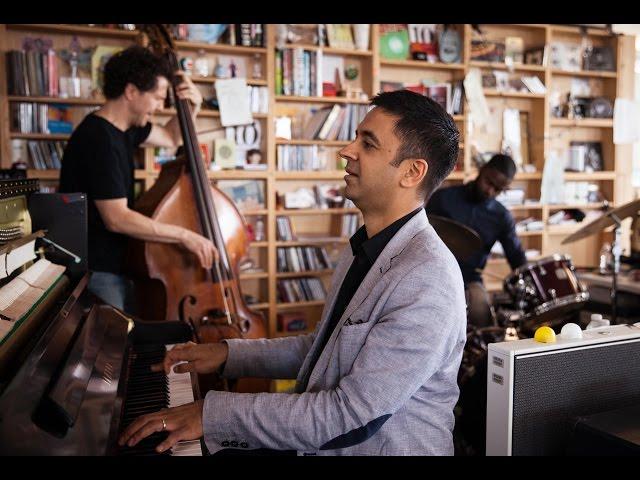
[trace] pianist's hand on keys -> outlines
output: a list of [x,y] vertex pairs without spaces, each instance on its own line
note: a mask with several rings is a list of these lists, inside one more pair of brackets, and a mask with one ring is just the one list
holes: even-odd
[[[181,441],[200,439],[203,435],[202,421],[203,399],[199,401],[167,409],[141,416],[135,420],[124,430],[119,439],[119,445],[133,446],[153,433],[165,431],[169,432],[168,437],[157,446],[156,451],[161,452],[166,451]],[[204,373],[211,373],[217,370],[227,359],[228,347],[226,343],[211,344],[196,344],[192,342],[177,345],[166,353],[163,363],[152,366],[152,370],[158,372],[163,371],[171,377],[176,374],[191,372]],[[172,371],[171,367],[177,362],[184,362],[176,366]]]
[[180,344],[168,351],[162,364],[152,366],[152,371],[160,371],[164,369],[165,374],[170,374],[172,366],[180,362],[184,362],[174,367],[174,371],[178,373],[195,372],[201,374],[211,373],[216,372],[221,365],[226,362],[228,354],[228,346],[225,342],[197,344],[193,342]]

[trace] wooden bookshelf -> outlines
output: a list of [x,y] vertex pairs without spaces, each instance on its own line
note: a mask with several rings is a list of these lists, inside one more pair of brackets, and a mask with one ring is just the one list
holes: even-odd
[[[335,249],[348,248],[348,239],[333,230],[344,214],[358,214],[361,223],[362,218],[357,209],[283,210],[276,203],[276,193],[321,183],[340,185],[345,174],[343,170],[311,171],[277,171],[276,146],[281,145],[314,145],[335,152],[350,142],[275,138],[275,116],[298,109],[307,110],[333,104],[367,105],[369,101],[363,98],[276,95],[276,24],[267,24],[264,32],[265,47],[250,47],[178,41],[177,46],[181,55],[195,56],[202,49],[211,60],[219,55],[242,58],[249,73],[254,57],[262,58],[263,78],[246,80],[248,85],[266,87],[269,92],[269,113],[252,115],[262,128],[262,150],[268,169],[259,171],[225,170],[207,172],[212,181],[259,181],[264,185],[265,208],[242,212],[249,223],[261,217],[265,222],[265,240],[248,244],[250,256],[256,259],[263,272],[241,273],[242,286],[260,285],[249,293],[261,302],[249,306],[266,314],[269,336],[295,335],[303,332],[277,332],[277,312],[300,309],[308,314],[311,326],[319,317],[324,301],[284,303],[278,301],[276,281],[290,277],[313,276],[328,286],[332,271],[284,273],[277,272],[276,248],[312,245]],[[538,198],[545,159],[555,146],[556,139],[602,142],[606,171],[590,173],[565,173],[568,181],[597,183],[611,204],[620,205],[632,199],[632,188],[619,182],[630,175],[631,146],[613,144],[611,119],[578,119],[552,118],[549,103],[553,87],[578,77],[602,83],[606,98],[629,97],[633,89],[635,48],[633,38],[622,36],[613,39],[600,29],[588,29],[588,34],[595,44],[611,44],[616,51],[617,72],[580,71],[568,72],[554,69],[547,65],[513,64],[513,72],[538,76],[548,89],[546,94],[484,90],[488,104],[497,108],[512,107],[529,112],[530,146],[528,159],[536,168],[535,173],[517,173],[514,186],[525,189],[527,198]],[[313,45],[287,44],[285,48],[301,48],[344,58],[346,64],[356,64],[360,72],[356,84],[368,98],[379,91],[381,81],[416,82],[423,78],[435,78],[444,81],[461,81],[471,68],[510,71],[505,63],[475,61],[470,59],[472,28],[466,24],[454,26],[463,35],[463,60],[456,64],[410,60],[388,60],[380,56],[378,25],[372,25],[370,49],[365,51],[338,49]],[[77,35],[83,47],[100,44],[127,46],[137,41],[138,32],[80,25],[50,24],[0,24],[3,51],[19,48],[24,35],[52,37],[56,49],[67,48],[71,35]],[[577,266],[595,261],[584,253],[590,249],[597,254],[600,237],[567,248],[559,243],[576,227],[570,226],[561,228],[547,225],[548,216],[563,209],[577,208],[587,211],[599,210],[602,204],[572,205],[544,205],[536,203],[508,207],[517,216],[531,216],[544,222],[543,231],[522,232],[518,235],[526,247],[540,249],[541,257],[556,252],[571,253]],[[522,37],[526,46],[548,45],[555,40],[580,39],[580,28],[571,26],[539,24],[498,24],[481,26],[491,39],[509,34]],[[459,166],[446,180],[454,182],[469,182],[477,175],[469,146],[484,138],[481,133],[468,129],[468,105],[464,105],[464,113],[452,117],[462,134]],[[2,118],[9,119],[9,106],[12,102],[57,103],[69,105],[79,112],[85,107],[101,106],[103,99],[7,96],[5,55],[0,63],[0,104]],[[67,140],[69,135],[12,133],[6,120],[0,126],[0,140],[2,167],[9,167],[12,139],[45,140]],[[158,179],[159,171],[154,164],[152,149],[145,149],[143,168],[135,170],[135,178],[147,189]],[[283,215],[295,223],[295,233],[305,237],[292,241],[276,241],[276,219]],[[202,110],[198,116],[198,132],[220,126],[220,113],[215,110]],[[54,184],[59,177],[59,170],[28,170],[27,175]],[[211,92],[215,78],[193,76],[193,80],[203,92]],[[489,261],[488,271],[504,274],[504,261]],[[502,290],[502,283],[486,277],[488,289]],[[158,112],[157,119],[163,122],[176,111],[168,109]]]

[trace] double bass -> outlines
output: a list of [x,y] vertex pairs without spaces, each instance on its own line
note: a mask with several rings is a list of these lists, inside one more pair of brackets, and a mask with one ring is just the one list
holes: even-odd
[[[212,241],[218,250],[219,258],[210,270],[203,269],[195,256],[178,245],[130,239],[127,274],[135,281],[139,316],[148,320],[181,320],[191,325],[196,342],[212,343],[231,338],[253,339],[266,337],[265,319],[261,314],[251,310],[244,300],[239,283],[239,262],[246,254],[248,247],[246,222],[232,200],[210,182],[198,143],[189,100],[178,98],[175,89],[179,80],[174,77],[171,90],[182,134],[184,154],[175,161],[164,163],[156,183],[139,198],[134,208],[141,213],[160,222],[178,225],[201,234]],[[152,46],[165,54],[174,72],[179,69],[172,37],[163,25],[144,25]],[[267,384],[263,381],[239,381],[235,388],[241,391],[265,391]]]

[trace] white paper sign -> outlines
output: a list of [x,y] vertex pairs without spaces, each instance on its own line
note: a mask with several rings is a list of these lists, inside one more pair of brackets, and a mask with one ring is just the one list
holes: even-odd
[[564,203],[564,173],[565,161],[559,156],[557,151],[552,151],[544,163],[543,176],[541,186],[541,197],[540,202],[543,204]]
[[614,144],[628,144],[636,142],[640,139],[640,102],[621,98],[616,98],[614,106],[614,117],[613,138]]
[[220,79],[215,82],[215,87],[220,113],[222,127],[252,124],[253,120],[250,108],[249,99],[250,94],[246,83],[246,79],[242,78],[232,78],[230,79]]
[[480,70],[476,68],[472,68],[466,76],[463,82],[466,96],[473,119],[475,125],[481,129],[484,128],[486,130],[489,120],[490,114],[486,99],[484,95],[481,78],[481,74]]

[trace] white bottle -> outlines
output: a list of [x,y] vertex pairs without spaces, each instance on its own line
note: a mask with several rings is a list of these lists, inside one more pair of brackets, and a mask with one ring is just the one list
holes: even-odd
[[600,251],[599,256],[599,274],[606,274],[609,272],[611,261],[611,247],[609,243],[604,243]]
[[198,55],[194,63],[194,68],[197,75],[201,77],[209,77],[209,63],[204,50],[199,50]]
[[610,321],[608,319],[604,319],[601,314],[592,314],[591,316],[590,323],[587,325],[586,330],[608,326],[610,325]]

